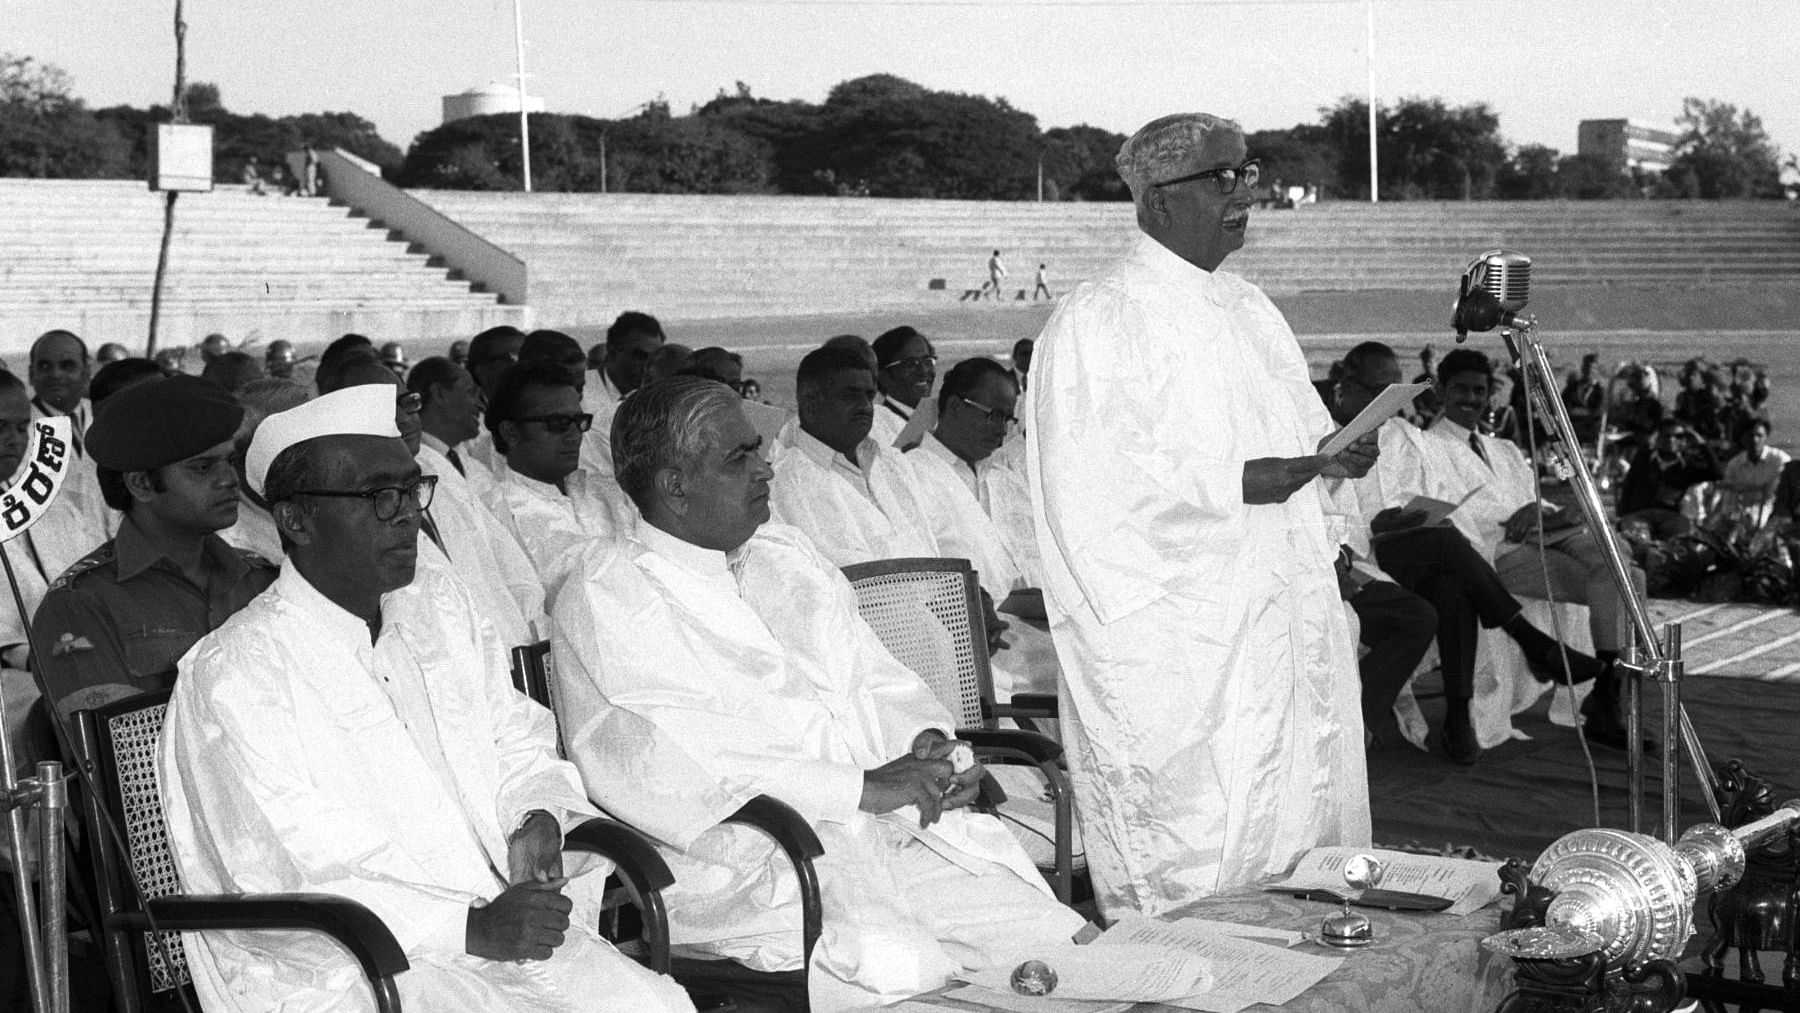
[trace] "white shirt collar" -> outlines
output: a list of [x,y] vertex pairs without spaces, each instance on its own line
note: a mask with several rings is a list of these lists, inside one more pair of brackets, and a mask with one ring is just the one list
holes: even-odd
[[736,586],[728,565],[727,555],[723,552],[702,547],[677,537],[643,520],[637,526],[635,537],[647,548],[693,574],[714,581],[721,581]]
[[451,445],[436,437],[428,431],[421,430],[421,440],[424,445],[446,456],[451,449]]
[[[792,445],[806,454],[822,467],[831,468],[835,463],[842,462],[842,466],[849,467],[851,463],[845,455],[839,453],[797,425],[794,428]],[[871,438],[867,437],[856,446],[855,468],[867,474],[878,451],[878,444]]]
[[902,418],[910,420],[915,409],[891,397],[883,395],[883,406],[893,411]]
[[1217,272],[1209,272],[1187,261],[1149,235],[1140,233],[1137,244],[1131,254],[1132,258],[1172,285],[1197,291],[1214,304],[1223,306],[1229,297],[1225,287],[1225,279]]
[[[308,632],[322,634],[321,639],[328,641],[339,640],[347,642],[357,649],[367,649],[371,644],[368,624],[328,598],[306,579],[290,556],[285,562],[275,582],[270,589],[290,604],[309,613],[319,624]],[[391,592],[382,596],[381,605],[384,617],[383,630],[387,629],[386,619]],[[421,541],[425,540],[421,531]]]

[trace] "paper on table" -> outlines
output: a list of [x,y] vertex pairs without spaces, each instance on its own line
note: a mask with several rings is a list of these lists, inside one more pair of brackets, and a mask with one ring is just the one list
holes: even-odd
[[1379,427],[1383,422],[1397,414],[1413,401],[1416,396],[1429,388],[1430,384],[1419,383],[1415,384],[1390,384],[1346,426],[1332,437],[1317,453],[1334,457],[1351,443]]
[[1254,1004],[1285,1005],[1328,975],[1342,963],[1342,958],[1303,954],[1252,940],[1223,935],[1186,919],[1167,923],[1139,917],[1122,919],[1093,945],[1100,947],[1154,943],[1178,948],[1205,960],[1215,976],[1213,988],[1175,1000],[1162,1000],[1165,1004],[1214,1013],[1232,1013]]
[[1178,920],[1181,924],[1223,935],[1262,942],[1289,948],[1305,940],[1305,933],[1283,929],[1189,917]]
[[[1030,957],[1047,963],[1058,975],[1055,997],[1066,999],[1153,1002],[1181,997],[1208,990],[1214,980],[1206,962],[1191,953],[1165,945],[1110,946],[1105,950],[1069,944],[1032,953]],[[959,974],[959,979],[995,991],[1011,992],[1012,964]]]
[[[1122,1013],[1134,1006],[1134,1002],[1083,1001],[1060,998],[1055,995],[1044,997],[1025,996],[1012,991],[998,991],[974,985],[969,985],[944,993],[946,997],[1014,1013]],[[891,1013],[901,1007],[883,1007],[883,1013]],[[942,1013],[943,1007],[928,1007],[936,1013]]]
[[1379,849],[1318,848],[1303,856],[1292,874],[1284,880],[1271,884],[1271,888],[1321,889],[1348,894],[1343,876],[1344,865],[1355,855],[1372,854],[1382,862],[1384,874],[1378,888],[1450,899],[1454,903],[1445,913],[1452,915],[1466,915],[1482,908],[1499,896],[1498,863],[1409,854]]

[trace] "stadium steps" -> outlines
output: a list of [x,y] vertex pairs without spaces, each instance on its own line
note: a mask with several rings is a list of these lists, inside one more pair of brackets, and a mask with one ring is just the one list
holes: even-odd
[[[602,325],[623,309],[639,308],[677,319],[847,311],[951,303],[984,281],[988,252],[999,247],[1008,265],[1007,296],[1031,287],[1036,264],[1046,262],[1055,292],[1103,268],[1135,235],[1130,205],[774,197],[483,193],[421,190],[413,195],[528,262],[536,318],[551,326]],[[1562,286],[1732,286],[1767,282],[1800,283],[1800,214],[1779,202],[1620,202],[1336,203],[1254,213],[1246,247],[1226,265],[1271,291],[1448,290],[1470,257],[1503,245],[1531,255],[1538,283]]]
[[[322,200],[252,195],[233,187],[183,196],[177,205],[159,337],[163,345],[190,345],[209,332],[223,332],[234,340],[320,342],[354,330],[375,339],[442,343],[446,335],[468,335],[498,323],[523,324],[525,308],[500,305],[495,295],[479,292],[372,224]],[[0,179],[0,352],[22,351],[41,331],[62,326],[83,336],[92,347],[111,340],[141,350],[145,340],[165,203],[140,182]]]

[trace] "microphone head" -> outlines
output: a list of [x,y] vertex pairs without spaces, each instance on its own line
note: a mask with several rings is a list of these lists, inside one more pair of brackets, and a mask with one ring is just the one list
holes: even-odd
[[1504,324],[1509,326],[1514,315],[1528,303],[1530,258],[1511,250],[1497,249],[1480,254],[1468,264],[1460,279],[1458,299],[1454,307],[1452,324],[1460,342],[1469,331],[1487,331]]

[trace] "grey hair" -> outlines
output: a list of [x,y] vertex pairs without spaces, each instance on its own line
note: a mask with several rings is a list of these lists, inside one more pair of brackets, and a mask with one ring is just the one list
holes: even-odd
[[1179,113],[1158,118],[1143,126],[1122,145],[1115,159],[1115,167],[1137,200],[1156,181],[1171,179],[1192,170],[1196,154],[1214,130],[1224,128],[1241,134],[1241,127],[1234,121],[1204,113]]
[[657,473],[665,469],[685,470],[705,449],[704,438],[711,420],[721,412],[740,404],[740,395],[718,381],[690,375],[675,375],[647,383],[621,402],[610,431],[616,481],[642,512],[648,513]]

